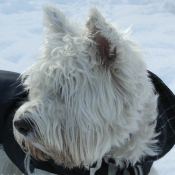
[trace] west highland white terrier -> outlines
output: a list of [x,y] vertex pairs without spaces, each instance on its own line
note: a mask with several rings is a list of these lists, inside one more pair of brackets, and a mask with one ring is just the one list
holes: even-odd
[[[18,83],[26,94],[23,102],[19,103],[14,115],[13,122],[13,131],[15,139],[25,153],[25,161],[26,173],[31,174],[31,160],[35,160],[42,163],[52,160],[53,164],[71,169],[77,168],[89,171],[90,175],[96,174],[105,165],[112,165],[112,169],[108,168],[108,175],[120,174],[127,175],[146,175],[142,163],[146,162],[147,157],[155,157],[159,154],[158,139],[159,132],[156,132],[156,122],[158,114],[157,107],[158,94],[156,91],[146,66],[142,58],[142,53],[135,42],[129,35],[129,31],[121,31],[101,14],[95,7],[90,7],[89,17],[84,24],[69,21],[60,9],[53,5],[44,5],[44,12],[45,39],[41,55],[32,66],[27,69],[21,76],[20,82]],[[13,175],[16,171],[9,170]],[[133,169],[133,174],[129,169]],[[3,172],[8,172],[7,169]]]

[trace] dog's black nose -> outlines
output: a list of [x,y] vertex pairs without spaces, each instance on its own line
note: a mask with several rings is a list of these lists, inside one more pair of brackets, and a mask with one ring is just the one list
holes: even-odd
[[31,131],[32,127],[31,122],[30,122],[26,120],[22,119],[23,120],[18,120],[14,122],[14,125],[15,127],[18,131],[19,132],[23,135],[25,136]]

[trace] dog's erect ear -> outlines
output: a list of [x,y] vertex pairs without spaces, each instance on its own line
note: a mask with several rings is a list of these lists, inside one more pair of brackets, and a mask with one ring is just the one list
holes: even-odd
[[100,58],[101,63],[107,65],[111,64],[111,62],[113,62],[116,57],[116,48],[115,44],[113,44],[116,38],[116,31],[114,26],[105,20],[104,16],[98,11],[96,7],[91,7],[90,10],[89,14],[89,18],[86,24],[86,25],[88,28],[91,36],[94,41],[97,45],[96,46],[101,59]]
[[47,29],[49,34],[51,33],[54,34],[60,34],[64,36],[66,34],[74,35],[75,34],[75,30],[68,19],[66,17],[62,11],[56,6],[51,4],[46,4],[43,6],[44,16],[44,24],[46,28]]

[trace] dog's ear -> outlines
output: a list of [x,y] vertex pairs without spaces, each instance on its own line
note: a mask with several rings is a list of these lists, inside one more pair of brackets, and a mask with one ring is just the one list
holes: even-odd
[[66,17],[64,13],[56,6],[51,4],[46,4],[43,6],[44,16],[44,24],[48,33],[57,34],[64,36],[66,34],[74,35],[75,34],[75,30],[71,23],[70,22]]
[[98,10],[96,7],[91,7],[90,10],[89,14],[89,18],[86,24],[86,25],[88,28],[90,35],[90,36],[94,41],[96,44],[97,49],[99,54],[101,63],[105,65],[108,65],[112,63],[116,57],[116,47],[114,42],[116,38],[116,31],[114,26],[107,21],[104,17]]

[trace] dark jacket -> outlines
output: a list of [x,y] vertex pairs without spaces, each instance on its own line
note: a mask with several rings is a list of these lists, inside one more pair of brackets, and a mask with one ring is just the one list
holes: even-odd
[[[15,111],[27,100],[28,93],[25,91],[21,85],[21,82],[19,78],[19,74],[17,73],[5,71],[0,71],[0,144],[2,144],[4,150],[8,156],[12,161],[22,172],[27,174],[25,171],[24,163],[25,153],[21,149],[14,138],[13,131],[12,123]],[[172,148],[175,143],[175,97],[173,93],[169,89],[156,75],[151,72],[148,72],[151,79],[155,87],[155,93],[159,93],[158,108],[158,115],[157,122],[156,131],[161,133],[158,137],[159,141],[158,145],[160,149],[160,155],[153,157],[147,157],[142,163],[137,163],[134,167],[130,166],[125,169],[120,170],[119,167],[116,171],[116,175],[123,175],[124,171],[129,171],[131,175],[135,175],[137,171],[139,175],[147,175],[154,161],[162,157]],[[44,170],[53,173],[61,175],[90,175],[90,171],[88,171],[82,168],[74,168],[71,170],[55,164],[51,159],[45,162],[36,160],[32,158],[31,161],[31,172],[35,168]],[[95,175],[107,175],[108,173],[109,165],[103,161],[101,168],[96,171]],[[140,168],[142,172],[139,173]],[[111,159],[111,165],[113,162]]]

